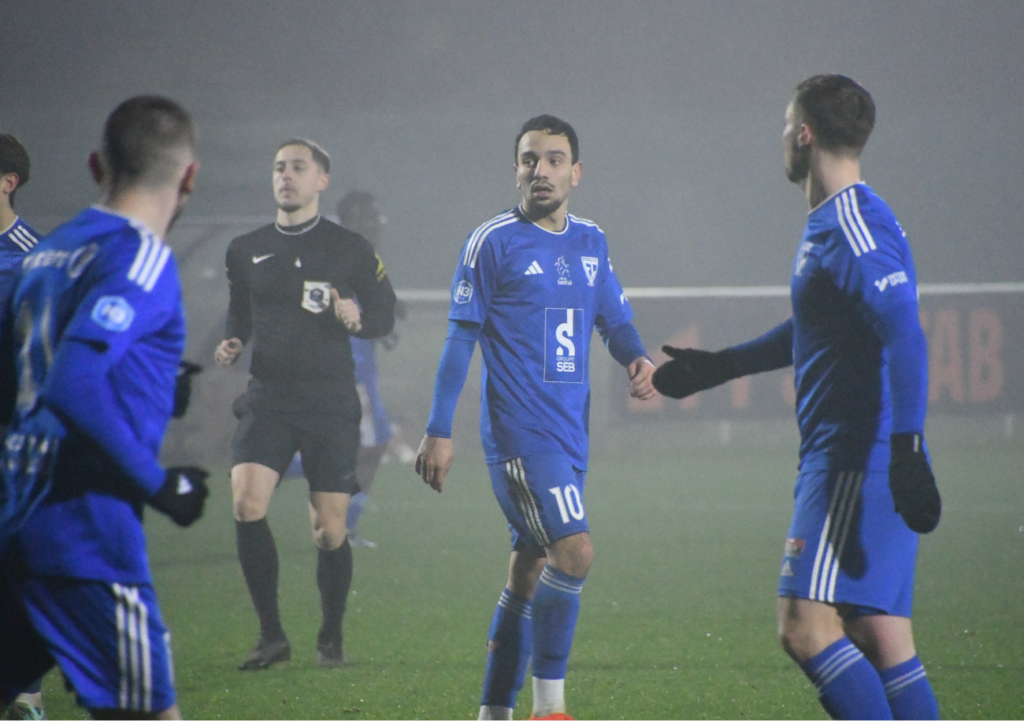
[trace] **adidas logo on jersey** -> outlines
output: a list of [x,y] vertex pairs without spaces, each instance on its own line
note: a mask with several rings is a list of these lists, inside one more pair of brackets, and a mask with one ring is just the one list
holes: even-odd
[[524,273],[526,275],[543,274],[543,270],[539,264],[535,259]]

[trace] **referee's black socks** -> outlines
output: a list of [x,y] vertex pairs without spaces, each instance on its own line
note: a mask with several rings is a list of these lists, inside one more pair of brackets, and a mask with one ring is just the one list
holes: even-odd
[[244,577],[260,622],[261,637],[269,641],[286,637],[280,621],[277,593],[278,587],[279,562],[275,543],[268,523],[265,517],[256,521],[248,522],[236,521],[236,533],[238,554]]
[[351,547],[347,537],[339,548],[331,550],[318,549],[317,580],[321,598],[322,616],[322,624],[318,637],[318,645],[328,645],[336,642],[340,649],[342,641],[342,623],[353,574],[353,564]]

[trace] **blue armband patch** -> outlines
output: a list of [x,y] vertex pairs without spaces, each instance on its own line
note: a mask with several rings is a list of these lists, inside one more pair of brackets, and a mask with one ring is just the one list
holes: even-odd
[[99,299],[94,307],[90,317],[96,324],[105,329],[114,332],[122,332],[127,330],[133,321],[135,313],[133,307],[121,296],[104,296]]

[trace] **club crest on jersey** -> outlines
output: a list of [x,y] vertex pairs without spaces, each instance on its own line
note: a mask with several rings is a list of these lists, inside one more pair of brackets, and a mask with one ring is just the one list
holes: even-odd
[[313,313],[317,314],[327,309],[330,304],[330,294],[331,286],[329,282],[309,281],[304,281],[304,287],[302,305],[303,308]]
[[599,258],[583,256],[581,260],[588,282],[588,286],[593,287],[596,279],[599,265]]
[[560,256],[556,262],[555,267],[559,274],[558,285],[572,285],[572,282],[569,267],[565,260],[564,256]]
[[799,248],[794,270],[794,275],[801,276],[803,269],[807,262],[809,254],[813,247],[813,244],[809,242],[803,242]]
[[472,297],[473,291],[473,287],[471,283],[467,281],[460,281],[453,294],[454,303],[463,304],[469,303]]
[[784,548],[784,557],[789,558],[798,558],[802,555],[805,545],[804,539],[798,538],[787,538]]
[[543,381],[553,383],[583,383],[585,379],[587,342],[584,338],[584,321],[583,310],[578,308],[545,308],[545,356]]
[[130,327],[134,318],[135,311],[125,298],[118,296],[104,296],[99,299],[94,307],[90,317],[99,326],[109,331],[116,332],[123,332]]

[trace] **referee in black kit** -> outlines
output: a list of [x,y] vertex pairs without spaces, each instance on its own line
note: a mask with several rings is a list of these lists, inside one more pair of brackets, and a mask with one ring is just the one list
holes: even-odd
[[358,491],[354,472],[359,443],[360,402],[357,393],[349,337],[376,338],[392,332],[396,298],[382,263],[366,240],[321,217],[318,197],[329,185],[330,157],[317,144],[305,139],[290,139],[279,146],[273,166],[274,195],[278,208],[276,222],[233,240],[227,252],[227,275],[230,286],[230,302],[225,335],[214,356],[222,367],[235,363],[248,340],[254,341],[249,386],[233,407],[239,422],[233,441],[232,493],[239,559],[261,626],[256,646],[240,665],[241,670],[262,669],[291,658],[290,646],[280,621],[277,596],[279,559],[266,516],[274,490],[298,449],[310,490],[309,502],[314,541],[318,549],[317,575],[323,618],[317,641],[317,665],[330,667],[345,664],[341,625],[352,577],[352,552],[346,537],[345,518],[350,495]]

